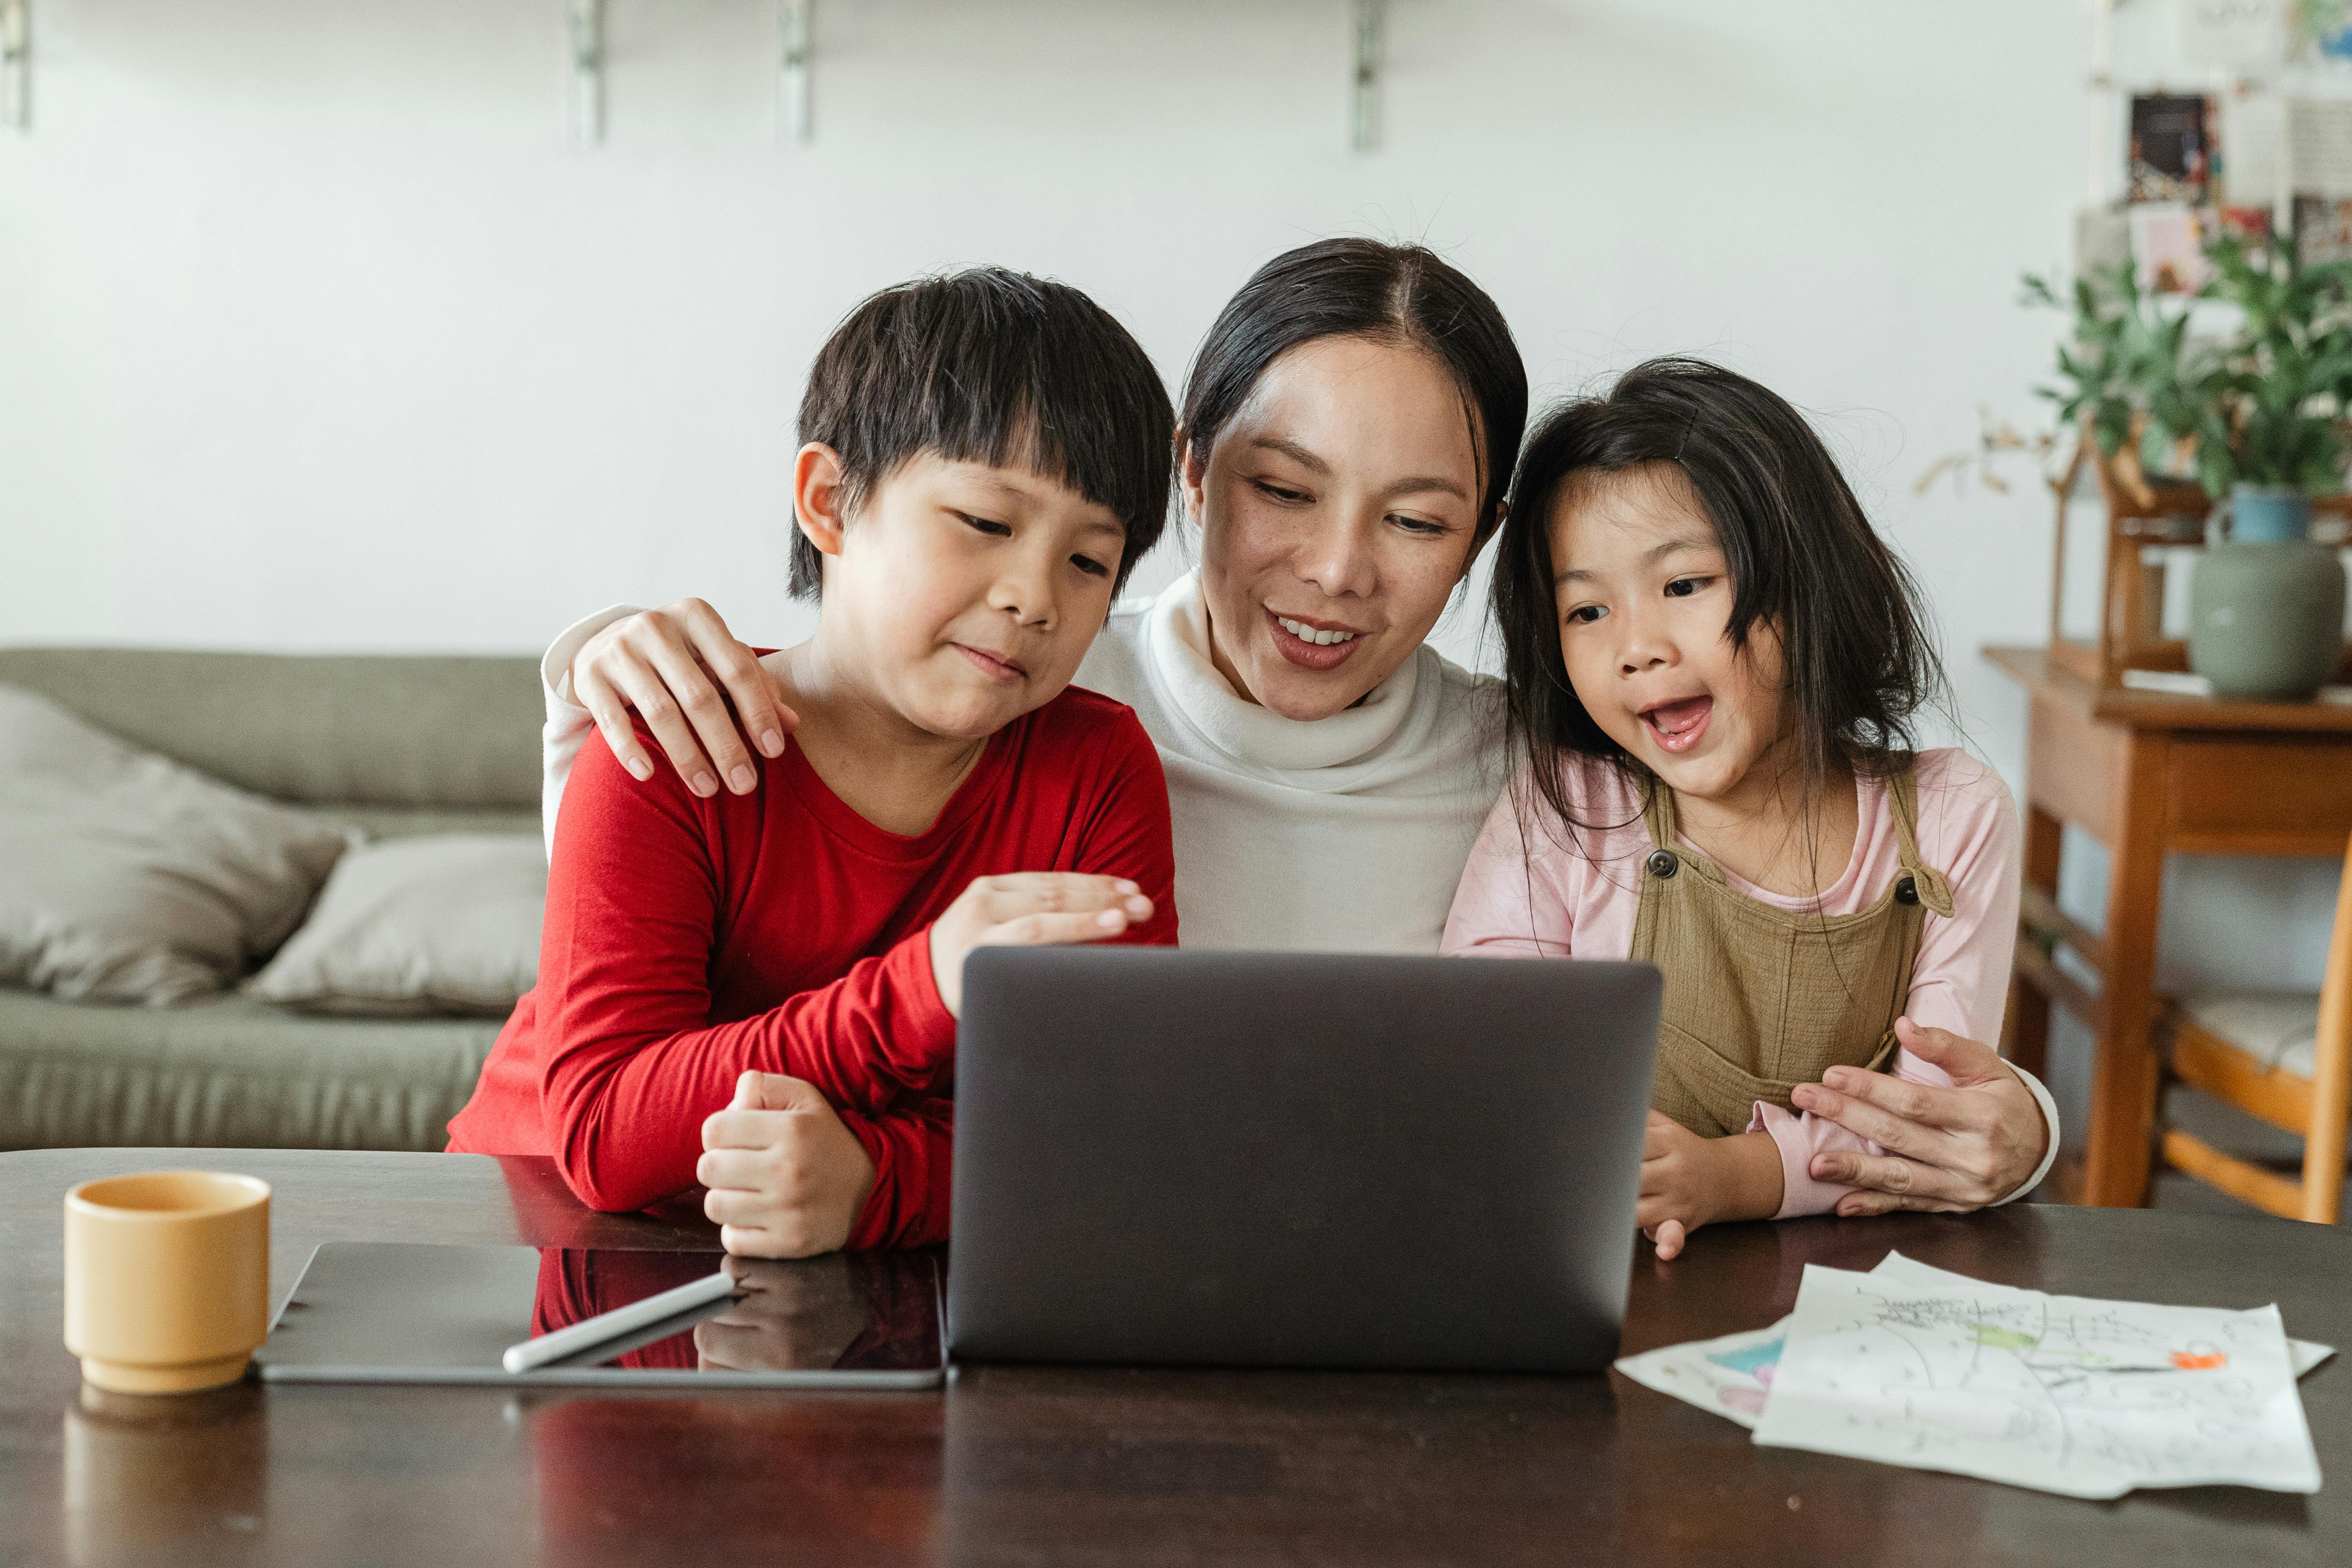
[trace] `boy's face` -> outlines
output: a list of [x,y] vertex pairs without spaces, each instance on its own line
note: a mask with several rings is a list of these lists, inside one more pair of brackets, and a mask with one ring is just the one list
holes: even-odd
[[856,662],[859,681],[919,730],[943,737],[979,739],[1051,700],[1066,687],[1107,616],[1125,544],[1125,531],[1112,511],[1021,468],[996,468],[922,454],[876,483],[826,555],[821,611],[830,642]]

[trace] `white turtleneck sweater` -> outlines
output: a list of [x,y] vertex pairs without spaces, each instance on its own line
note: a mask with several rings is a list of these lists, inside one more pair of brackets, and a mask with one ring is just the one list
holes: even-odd
[[[1501,787],[1499,683],[1463,669],[1424,645],[1355,708],[1317,721],[1290,721],[1241,698],[1213,666],[1196,574],[1186,574],[1154,599],[1117,605],[1077,674],[1076,684],[1132,706],[1157,745],[1170,783],[1181,942],[1194,948],[1435,953],[1467,856]],[[550,840],[565,779],[593,720],[568,700],[570,663],[593,633],[635,610],[618,605],[572,626],[557,639],[541,662],[547,694],[543,816]]]

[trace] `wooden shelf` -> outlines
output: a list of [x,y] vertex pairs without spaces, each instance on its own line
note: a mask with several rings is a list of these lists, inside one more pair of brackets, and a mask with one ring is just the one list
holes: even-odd
[[2044,647],[1991,647],[1983,649],[1983,657],[2030,689],[2044,689],[2095,722],[2169,730],[2271,731],[2281,732],[2352,733],[2352,702],[2315,700],[2299,702],[2266,701],[2158,692],[2100,685],[2085,679]]

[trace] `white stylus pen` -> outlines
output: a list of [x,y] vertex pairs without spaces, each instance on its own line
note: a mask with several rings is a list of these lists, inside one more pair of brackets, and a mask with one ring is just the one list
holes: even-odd
[[510,1346],[503,1352],[502,1366],[508,1373],[519,1373],[555,1362],[667,1318],[735,1294],[739,1288],[734,1277],[723,1269],[719,1272]]

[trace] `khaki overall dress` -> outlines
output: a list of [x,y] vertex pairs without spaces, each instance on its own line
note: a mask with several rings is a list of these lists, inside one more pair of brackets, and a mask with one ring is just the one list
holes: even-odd
[[1885,781],[1896,833],[1900,869],[1891,887],[1869,909],[1831,917],[1781,909],[1735,891],[1715,863],[1677,845],[1674,793],[1657,784],[1643,816],[1654,848],[1644,859],[1631,958],[1658,965],[1664,978],[1653,1101],[1654,1108],[1703,1137],[1745,1131],[1758,1100],[1790,1109],[1791,1089],[1837,1064],[1881,1069],[1896,1050],[1893,1024],[1904,1013],[1926,913],[1951,916],[1954,904],[1946,877],[1923,863],[1916,845],[1915,778],[1909,763]]

